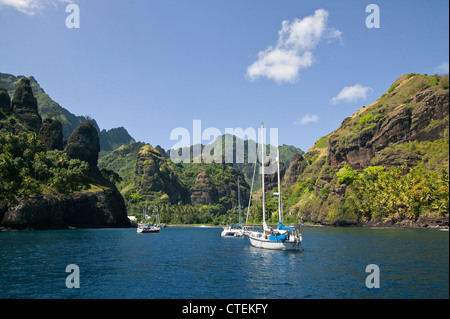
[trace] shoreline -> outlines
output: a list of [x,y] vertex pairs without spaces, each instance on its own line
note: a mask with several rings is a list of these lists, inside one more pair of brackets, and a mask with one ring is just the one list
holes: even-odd
[[[444,217],[423,221],[419,221],[414,222],[409,220],[405,220],[393,223],[392,220],[384,221],[374,221],[361,223],[347,222],[338,222],[333,224],[329,223],[324,224],[312,222],[303,222],[300,227],[322,228],[326,227],[331,228],[356,228],[354,227],[373,229],[393,229],[397,230],[406,229],[418,229],[441,230],[449,230],[448,219],[448,215]],[[135,228],[138,226],[122,227],[75,227],[71,226],[63,227],[40,227],[36,228],[30,227],[13,228],[9,227],[0,226],[0,232],[9,231],[22,231],[45,230],[64,230],[85,229],[130,228]],[[179,227],[182,228],[222,228],[227,225],[199,224],[168,224],[162,223],[161,228]],[[251,224],[250,226],[262,226],[259,224]],[[277,227],[274,223],[271,227]]]

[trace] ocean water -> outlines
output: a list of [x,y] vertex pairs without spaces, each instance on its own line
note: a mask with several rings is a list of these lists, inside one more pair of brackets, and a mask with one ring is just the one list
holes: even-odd
[[[449,298],[449,233],[436,230],[345,228],[328,228],[302,227],[304,252],[271,251],[252,247],[247,238],[224,238],[220,236],[222,228],[206,227],[167,227],[157,234],[137,234],[135,229],[88,229],[41,231],[0,232],[0,299],[25,298],[128,299],[318,299],[329,298],[336,299],[399,298],[403,299],[430,298],[434,299]],[[365,269],[370,263],[379,267],[379,288],[367,288],[365,279],[372,274]],[[65,269],[70,263],[79,267],[79,288],[67,288],[65,279],[73,274]]]

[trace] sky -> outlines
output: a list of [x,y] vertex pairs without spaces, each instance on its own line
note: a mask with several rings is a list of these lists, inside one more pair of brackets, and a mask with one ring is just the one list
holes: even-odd
[[[344,119],[365,105],[371,104],[386,91],[397,78],[406,73],[449,73],[449,0],[443,0],[373,0],[367,1],[235,0],[0,0],[0,72],[34,77],[51,98],[76,115],[87,115],[95,119],[102,130],[123,126],[136,140],[169,149],[180,140],[170,140],[171,131],[183,127],[194,136],[193,120],[201,120],[201,132],[211,127],[225,133],[225,128],[258,128],[262,120],[266,128],[278,128],[278,144],[293,145],[307,151],[316,141],[339,127]],[[206,144],[211,141],[206,138],[201,141]]]

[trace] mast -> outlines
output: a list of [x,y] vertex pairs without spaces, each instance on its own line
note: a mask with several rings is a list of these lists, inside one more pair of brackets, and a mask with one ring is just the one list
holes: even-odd
[[265,217],[265,196],[264,177],[264,151],[265,153],[264,146],[264,134],[263,121],[261,124],[261,168],[262,188],[262,199],[263,219],[263,227],[265,228],[267,227]]
[[144,213],[144,218],[145,222],[143,223],[147,224],[147,199],[146,202]]
[[278,168],[278,198],[279,218],[279,222],[282,223],[283,221],[282,217],[281,204],[281,192],[280,175],[280,166],[279,153],[279,149],[277,146],[277,157],[276,157]]
[[239,223],[241,223],[241,218],[242,220],[241,214],[242,216],[241,211],[241,205],[240,190],[239,179],[239,175],[238,177],[237,183],[238,187],[238,201],[239,217]]
[[248,221],[249,217],[251,203],[252,197],[253,188],[255,176],[256,171],[257,161],[256,161],[254,165],[254,169],[253,172],[251,188],[250,193],[249,202],[247,212],[246,222],[246,226],[248,225]]

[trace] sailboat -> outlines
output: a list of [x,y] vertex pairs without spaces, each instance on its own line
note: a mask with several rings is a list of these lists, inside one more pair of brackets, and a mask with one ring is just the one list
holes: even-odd
[[237,181],[238,191],[238,199],[239,219],[239,223],[237,224],[231,224],[225,227],[224,228],[221,234],[222,237],[242,237],[244,234],[244,230],[242,224],[243,220],[242,222],[241,202],[240,194],[239,177]]
[[155,223],[147,223],[147,201],[146,204],[144,211],[144,223],[139,223],[137,229],[137,233],[158,233],[160,230],[161,229],[153,224]]
[[277,155],[276,159],[278,167],[278,192],[273,194],[278,196],[278,203],[279,219],[278,228],[274,230],[274,229],[266,224],[265,215],[265,202],[264,179],[264,154],[265,152],[263,135],[263,122],[261,125],[261,165],[262,187],[262,200],[263,220],[262,231],[249,231],[245,233],[249,240],[252,246],[262,248],[276,250],[299,250],[301,246],[302,237],[298,227],[287,227],[283,225],[282,199],[280,179],[279,150],[277,147]]

